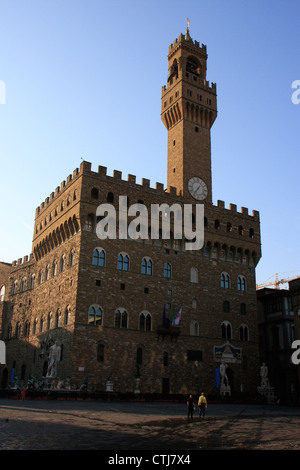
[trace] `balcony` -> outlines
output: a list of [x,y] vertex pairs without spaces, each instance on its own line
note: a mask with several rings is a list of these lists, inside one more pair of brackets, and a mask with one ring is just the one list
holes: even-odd
[[163,341],[165,337],[169,336],[171,340],[172,342],[174,338],[176,341],[177,339],[180,334],[180,327],[178,326],[173,326],[173,328],[172,329],[171,325],[161,325],[157,327],[157,331],[158,339],[161,338]]

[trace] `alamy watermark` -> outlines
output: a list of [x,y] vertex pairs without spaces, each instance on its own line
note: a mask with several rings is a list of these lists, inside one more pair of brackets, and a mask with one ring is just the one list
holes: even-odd
[[291,99],[293,104],[299,104],[300,102],[300,80],[296,80],[292,82],[291,88],[296,90],[292,93]]
[[292,349],[296,349],[293,353],[291,357],[291,360],[294,365],[296,365],[300,364],[300,340],[294,340],[291,346]]
[[0,365],[2,364],[6,364],[6,346],[4,342],[5,341],[0,340]]
[[[185,250],[198,250],[202,248],[204,243],[204,204],[183,204],[183,206],[177,203],[170,206],[166,204],[151,204],[150,214],[145,204],[137,203],[128,207],[128,201],[127,196],[119,196],[118,218],[116,209],[113,204],[106,203],[100,204],[97,209],[96,214],[98,221],[96,229],[96,233],[99,239],[150,239],[156,240],[161,238],[165,240],[173,238],[176,240],[185,239]],[[171,237],[171,214],[173,214],[172,230],[173,232]]]

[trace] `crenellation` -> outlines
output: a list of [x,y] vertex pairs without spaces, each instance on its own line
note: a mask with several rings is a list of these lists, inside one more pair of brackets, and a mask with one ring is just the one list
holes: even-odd
[[122,180],[122,172],[118,170],[114,170],[113,173],[113,178],[116,180]]
[[134,175],[128,174],[127,180],[129,184],[135,185],[136,183],[136,176]]
[[146,178],[142,178],[142,186],[146,188],[150,188],[150,180]]
[[106,167],[99,165],[98,168],[98,174],[103,177],[105,177],[107,174],[107,167]]
[[25,267],[30,264],[34,261],[34,258],[33,253],[30,253],[30,255],[26,255],[22,258],[18,258],[18,260],[14,260],[11,264],[12,268],[16,268]]

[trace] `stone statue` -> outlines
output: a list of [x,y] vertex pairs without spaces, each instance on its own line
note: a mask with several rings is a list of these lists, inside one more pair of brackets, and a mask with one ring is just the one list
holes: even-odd
[[268,367],[263,363],[260,369],[261,383],[261,387],[268,387],[269,383],[269,380],[267,376],[268,374]]
[[49,363],[47,371],[46,377],[50,377],[52,378],[56,377],[57,369],[57,363],[59,362],[61,355],[61,348],[58,343],[58,341],[56,341],[50,348],[49,355],[48,360],[49,358]]
[[[226,369],[227,365],[222,362],[220,365],[221,382],[221,385],[229,386],[228,379],[226,372]],[[225,385],[225,381],[226,379],[226,383]]]

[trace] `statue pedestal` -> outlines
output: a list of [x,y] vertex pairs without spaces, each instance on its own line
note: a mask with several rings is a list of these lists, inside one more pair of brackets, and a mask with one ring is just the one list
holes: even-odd
[[221,385],[220,390],[220,394],[222,398],[224,397],[231,396],[231,387],[228,385],[223,385],[225,384]]
[[106,392],[113,392],[113,382],[109,380],[107,380],[106,383]]
[[258,386],[257,389],[258,393],[266,397],[267,399],[267,403],[270,404],[275,404],[276,396],[275,398],[274,391],[274,387],[268,386]]
[[137,397],[140,393],[140,380],[141,379],[137,378],[135,380],[135,388],[134,393]]

